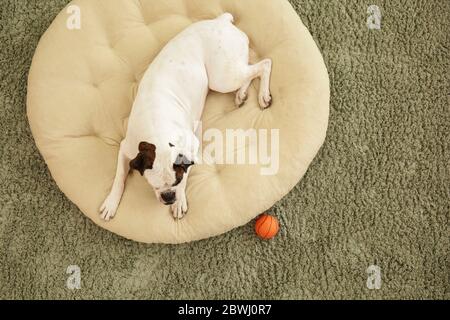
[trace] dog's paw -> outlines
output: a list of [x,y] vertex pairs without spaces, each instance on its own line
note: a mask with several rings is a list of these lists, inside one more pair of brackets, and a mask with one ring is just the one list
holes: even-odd
[[271,106],[272,102],[272,97],[270,93],[271,92],[264,94],[259,94],[259,104],[261,108],[261,109],[265,109]]
[[237,107],[241,107],[246,101],[248,97],[248,93],[247,91],[239,90],[236,93],[235,100],[235,104]]
[[110,195],[105,199],[99,210],[100,212],[100,216],[103,220],[108,221],[114,217],[116,213],[119,202],[116,198]]
[[172,213],[174,219],[182,219],[185,215],[188,209],[187,202],[185,194],[184,196],[181,196],[175,203],[171,205],[171,209]]

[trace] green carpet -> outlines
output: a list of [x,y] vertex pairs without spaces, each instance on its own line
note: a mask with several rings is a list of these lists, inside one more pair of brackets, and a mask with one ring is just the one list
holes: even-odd
[[[182,298],[271,298],[280,299],[345,298],[428,298],[449,299],[449,206],[450,56],[450,0],[395,0],[385,1],[291,0],[292,4],[317,41],[328,67],[331,83],[331,113],[327,140],[302,181],[270,211],[280,219],[282,232],[272,241],[261,241],[255,236],[252,223],[215,238],[184,245],[145,245],[131,242],[95,226],[61,193],[52,179],[33,141],[26,117],[27,76],[33,54],[40,37],[67,0],[30,1],[6,0],[0,3],[0,54],[1,76],[0,112],[0,298],[51,298],[64,299],[117,298],[173,299]],[[367,6],[376,3],[382,11],[381,30],[369,30],[366,25]],[[81,290],[69,290],[66,285],[68,265],[79,265],[81,272]],[[369,290],[366,269],[371,265],[381,267],[381,289]]]

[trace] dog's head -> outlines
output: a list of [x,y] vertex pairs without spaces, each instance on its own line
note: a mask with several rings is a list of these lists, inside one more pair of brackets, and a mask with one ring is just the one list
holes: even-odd
[[141,175],[145,177],[148,182],[153,188],[158,199],[164,204],[168,205],[173,204],[176,200],[176,188],[182,180],[188,169],[194,162],[185,155],[171,143],[157,145],[153,144],[144,141],[139,144],[137,157],[130,161],[130,168],[139,171]]

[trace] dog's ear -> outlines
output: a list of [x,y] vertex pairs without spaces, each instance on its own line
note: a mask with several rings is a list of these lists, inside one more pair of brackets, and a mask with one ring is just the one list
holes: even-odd
[[148,143],[144,141],[142,141],[141,143],[140,141],[138,148],[140,152],[149,151],[155,153],[156,147],[154,144]]
[[148,143],[143,141],[144,142],[140,142],[138,149],[139,149],[139,153],[137,154],[136,158],[130,161],[130,168],[139,171],[142,176],[146,169],[152,169],[153,165],[156,155],[156,145]]
[[173,163],[173,167],[175,171],[179,171],[181,169],[186,173],[188,168],[192,165],[194,164],[194,162],[190,160],[185,156],[183,154],[179,154],[176,159],[174,165]]

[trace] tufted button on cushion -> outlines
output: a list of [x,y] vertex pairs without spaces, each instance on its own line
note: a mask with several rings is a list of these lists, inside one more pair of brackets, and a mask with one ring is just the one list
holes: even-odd
[[[78,6],[81,14],[81,29],[68,29],[67,21],[71,14],[65,9],[59,14],[43,36],[37,48],[29,75],[27,109],[30,124],[35,141],[60,189],[79,207],[82,212],[100,226],[127,238],[148,243],[180,243],[214,236],[246,223],[281,199],[301,179],[325,138],[329,109],[329,83],[325,65],[316,44],[288,2],[284,0],[261,1],[257,0],[172,0],[168,1],[136,0],[75,0],[67,6]],[[98,209],[111,187],[115,172],[118,147],[126,132],[128,117],[140,80],[150,63],[168,41],[193,22],[216,17],[225,12],[233,13],[235,24],[249,36],[252,62],[268,57],[274,61],[271,82],[273,101],[271,108],[261,111],[257,102],[257,81],[251,85],[247,103],[239,109],[234,106],[234,94],[222,94],[210,92],[202,119],[203,132],[213,128],[223,132],[227,129],[279,129],[279,170],[274,175],[261,175],[262,164],[232,165],[208,163],[194,166],[188,181],[187,192],[189,211],[183,220],[175,221],[169,212],[169,208],[159,203],[150,187],[138,173],[130,174],[116,217],[110,223],[100,220]]]

